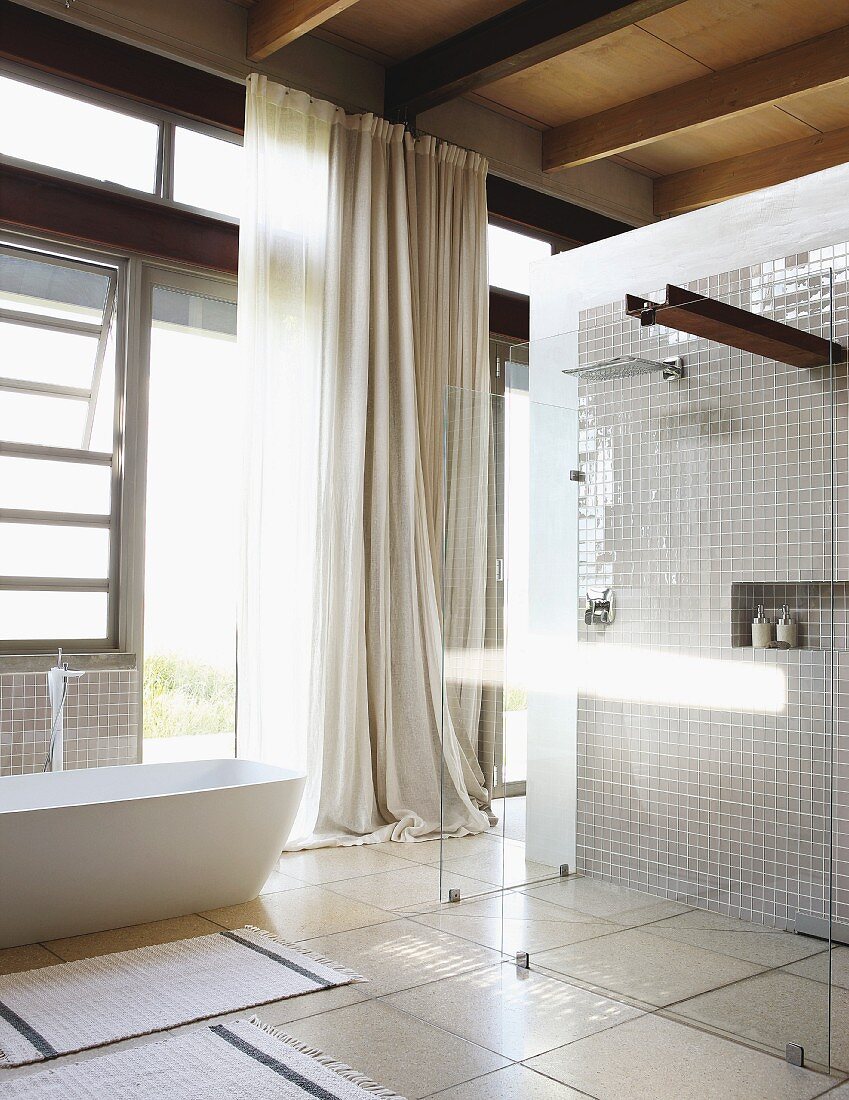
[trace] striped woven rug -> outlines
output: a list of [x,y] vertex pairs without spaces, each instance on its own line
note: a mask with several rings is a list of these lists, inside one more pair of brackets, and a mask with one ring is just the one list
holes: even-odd
[[149,946],[0,977],[0,1068],[28,1064],[205,1019],[324,989],[364,980],[352,971],[279,940],[262,930],[247,927],[161,945]]
[[7,1100],[94,1100],[132,1096],[152,1100],[276,1100],[292,1100],[303,1097],[312,1100],[405,1100],[389,1089],[383,1088],[351,1068],[254,1019],[219,1024],[31,1074],[0,1084],[0,1099]]

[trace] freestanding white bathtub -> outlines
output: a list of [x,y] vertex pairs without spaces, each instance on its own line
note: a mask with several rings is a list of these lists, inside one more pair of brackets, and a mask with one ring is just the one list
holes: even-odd
[[306,781],[302,775],[246,760],[210,760],[195,762],[110,767],[0,778],[0,948],[14,946],[167,918],[243,902],[257,896],[279,856],[293,824]]

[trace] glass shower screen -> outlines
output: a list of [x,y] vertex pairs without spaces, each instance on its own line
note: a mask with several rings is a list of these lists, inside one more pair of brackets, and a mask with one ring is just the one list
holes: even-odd
[[[846,769],[849,741],[836,712],[849,630],[849,530],[841,510],[849,492],[846,366],[838,346],[848,343],[846,259],[822,252],[726,272],[683,289],[667,325],[627,314],[626,291],[644,291],[646,303],[665,304],[663,292],[625,287],[617,301],[593,303],[576,316],[574,330],[503,354],[503,394],[448,390],[445,400],[444,716],[445,756],[456,755],[460,729],[476,804],[487,816],[489,829],[442,840],[443,923],[502,950],[506,965],[526,951],[531,969],[620,1003],[638,1004],[712,1033],[818,1069],[849,1070],[849,910]],[[769,356],[740,348],[747,327],[779,337]],[[798,331],[823,339],[808,342],[822,361],[793,365]],[[710,337],[687,331],[691,313],[717,312]]]

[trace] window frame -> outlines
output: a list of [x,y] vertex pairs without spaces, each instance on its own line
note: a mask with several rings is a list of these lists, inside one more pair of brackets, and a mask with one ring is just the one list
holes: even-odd
[[153,191],[142,190],[49,166],[37,161],[31,161],[7,155],[0,148],[0,163],[37,172],[57,179],[84,184],[108,193],[138,197],[176,209],[206,216],[235,225],[240,221],[234,216],[176,201],[174,197],[175,147],[175,130],[179,127],[243,147],[243,135],[173,112],[148,105],[112,92],[97,89],[61,76],[46,73],[16,62],[0,59],[0,76],[108,109],[124,115],[156,124],[159,129]]
[[[107,591],[107,625],[105,638],[76,638],[0,639],[0,655],[32,655],[62,649],[75,652],[118,652],[121,638],[122,592],[120,579],[122,510],[124,403],[126,383],[126,352],[125,305],[127,298],[127,259],[101,250],[80,249],[21,234],[0,231],[0,249],[4,254],[27,253],[52,264],[110,276],[101,326],[30,314],[22,324],[56,331],[98,333],[98,346],[93,366],[92,393],[101,378],[107,340],[112,329],[115,335],[115,393],[112,418],[114,443],[110,452],[0,440],[0,455],[63,462],[70,465],[91,464],[111,467],[110,510],[108,514],[0,508],[0,532],[6,523],[35,523],[50,526],[94,527],[110,530],[109,564],[106,578],[60,578],[0,576],[0,591]],[[23,382],[14,384],[17,392],[59,395],[67,387]],[[10,314],[0,311],[3,320],[12,320]]]

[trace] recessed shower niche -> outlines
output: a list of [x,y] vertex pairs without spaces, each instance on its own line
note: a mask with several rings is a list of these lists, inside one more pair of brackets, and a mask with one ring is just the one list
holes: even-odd
[[846,651],[849,647],[849,581],[808,580],[804,581],[745,581],[732,583],[731,596],[731,612],[732,646],[736,648],[752,648],[752,622],[759,606],[763,606],[767,618],[774,622],[785,604],[788,608],[790,615],[797,625],[797,649],[820,650],[830,649],[832,644],[832,624],[835,650]]

